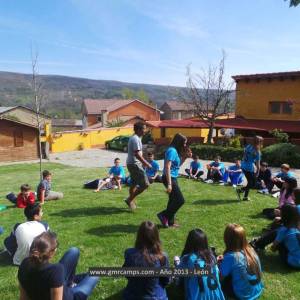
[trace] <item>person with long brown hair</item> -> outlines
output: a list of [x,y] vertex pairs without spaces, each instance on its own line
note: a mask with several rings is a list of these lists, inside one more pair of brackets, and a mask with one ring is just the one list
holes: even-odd
[[181,256],[179,268],[190,269],[198,268],[207,270],[209,274],[198,275],[200,276],[185,277],[184,280],[185,300],[200,300],[204,299],[225,300],[219,279],[219,271],[216,258],[213,249],[208,246],[208,240],[204,231],[197,228],[190,231],[188,235],[184,249]]
[[245,187],[239,188],[236,189],[239,200],[240,198],[240,194],[244,192],[243,200],[247,201],[251,199],[248,197],[250,189],[255,188],[256,178],[258,175],[260,170],[261,150],[261,149],[263,145],[263,138],[260,136],[255,136],[253,142],[246,145],[244,149],[244,153],[243,158],[241,164],[242,170],[247,180],[247,184]]
[[57,264],[51,264],[50,261],[54,256],[58,247],[58,242],[55,233],[48,231],[41,234],[34,239],[31,246],[29,257],[24,259],[19,268],[18,275],[20,294],[20,300],[85,300],[89,297],[99,281],[99,277],[86,274],[75,275],[76,268],[79,258],[79,249],[74,247],[68,250]]
[[225,295],[239,299],[247,300],[258,299],[261,295],[263,291],[262,276],[260,261],[253,248],[248,244],[245,231],[243,227],[237,224],[228,224],[224,232],[225,251],[223,256],[218,257],[220,264],[220,270],[222,281],[222,288]]
[[[134,248],[130,248],[125,251],[125,261],[122,267],[169,267],[169,263],[167,255],[163,253],[162,246],[159,236],[159,232],[156,225],[150,221],[143,221],[138,230]],[[123,300],[141,300],[145,299],[150,300],[166,300],[168,299],[165,288],[170,281],[169,277],[146,277],[142,278],[128,277],[128,283],[123,292]]]
[[179,225],[175,223],[175,215],[185,201],[177,181],[178,176],[180,167],[188,157],[190,158],[192,157],[192,153],[189,147],[187,147],[187,139],[183,134],[177,133],[174,137],[171,143],[165,153],[164,167],[162,179],[163,183],[167,189],[166,191],[169,196],[168,204],[166,209],[157,214],[157,216],[164,227],[177,226]]

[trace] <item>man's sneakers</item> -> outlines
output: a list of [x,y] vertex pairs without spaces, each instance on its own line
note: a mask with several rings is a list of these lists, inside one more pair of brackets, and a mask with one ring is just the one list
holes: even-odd
[[136,209],[136,205],[135,205],[134,201],[129,202],[127,197],[125,200],[124,198],[124,201],[126,204],[132,211]]
[[169,227],[168,220],[162,213],[158,213],[157,216],[161,223],[164,228],[168,228]]

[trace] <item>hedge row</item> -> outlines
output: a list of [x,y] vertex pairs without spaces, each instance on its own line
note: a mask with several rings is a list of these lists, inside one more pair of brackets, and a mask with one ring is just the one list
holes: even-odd
[[[300,147],[289,143],[284,143],[280,144],[275,144],[262,149],[262,160],[268,162],[268,164],[274,167],[279,167],[282,163],[286,163],[290,164],[294,168],[300,168]],[[243,156],[243,148],[238,148],[226,147],[210,145],[199,145],[195,144],[191,146],[192,152],[197,155],[199,155],[200,159],[209,160],[213,160],[217,155],[221,156],[223,161],[234,162],[235,159],[241,159]]]

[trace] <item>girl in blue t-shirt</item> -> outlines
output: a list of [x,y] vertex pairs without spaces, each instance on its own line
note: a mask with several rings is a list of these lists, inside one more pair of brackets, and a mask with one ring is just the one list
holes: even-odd
[[277,230],[277,234],[271,248],[273,252],[279,250],[279,254],[283,262],[289,266],[295,268],[300,268],[300,232],[299,228],[300,218],[297,206],[287,204],[281,208],[281,218],[282,226]]
[[184,277],[185,300],[223,300],[225,299],[222,291],[219,279],[219,270],[217,265],[217,261],[211,248],[209,248],[206,234],[200,229],[195,229],[189,232],[179,265],[179,268],[190,269],[205,269],[205,271],[210,273],[198,276],[188,277]]
[[169,196],[169,200],[166,209],[156,215],[164,227],[170,227],[168,226],[176,227],[179,225],[175,223],[175,215],[179,209],[184,203],[185,201],[177,182],[177,179],[180,167],[183,163],[188,157],[192,157],[192,152],[187,146],[187,138],[178,132],[174,137],[171,143],[167,149],[165,153],[164,167],[162,179],[163,183],[167,189],[166,191]]
[[244,174],[247,180],[247,184],[246,186],[239,189],[236,189],[238,196],[239,200],[240,199],[240,194],[244,192],[243,200],[250,200],[250,198],[248,197],[250,189],[255,187],[256,180],[256,176],[258,176],[260,168],[261,150],[261,149],[263,145],[263,138],[260,136],[255,136],[253,143],[247,144],[244,149],[244,153],[241,165]]
[[218,260],[220,263],[220,270],[222,282],[222,290],[226,296],[244,300],[252,300],[257,299],[261,296],[263,289],[263,285],[261,279],[262,276],[260,263],[259,259],[254,250],[247,242],[244,228],[237,224],[228,224],[224,233],[224,240],[226,248],[223,256],[219,256]]

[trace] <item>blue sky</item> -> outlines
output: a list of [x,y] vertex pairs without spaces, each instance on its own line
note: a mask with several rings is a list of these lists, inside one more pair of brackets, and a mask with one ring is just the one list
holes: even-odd
[[35,45],[39,53],[39,73],[44,74],[56,74],[97,79],[120,80],[120,81],[184,86],[186,81],[186,65],[191,64],[194,71],[206,68],[209,64],[218,62],[223,48],[227,55],[226,65],[227,77],[238,74],[300,70],[300,7],[292,8],[282,0],[254,0],[250,1],[224,0],[98,0],[1,0],[0,5],[0,70],[30,73],[30,44]]

